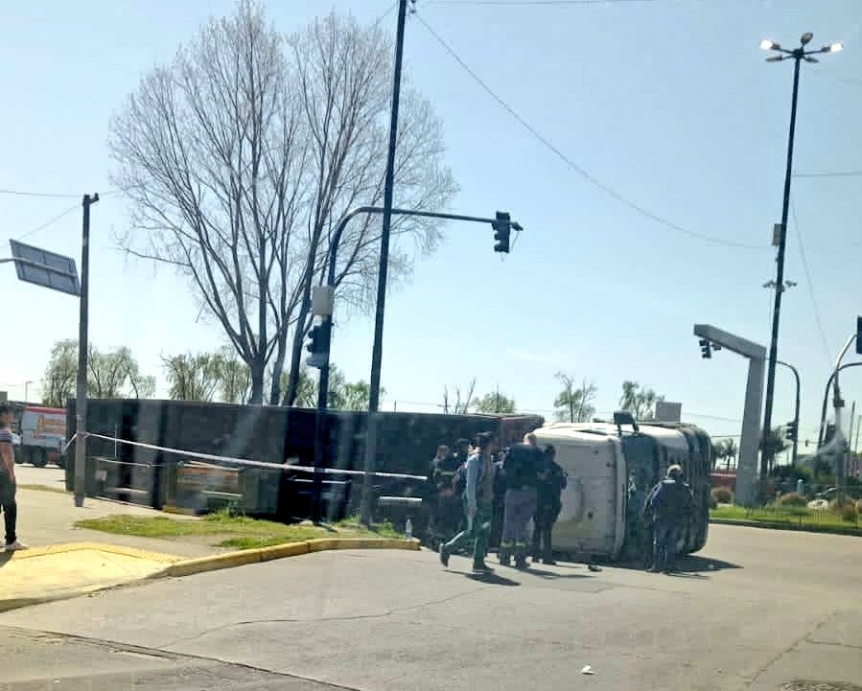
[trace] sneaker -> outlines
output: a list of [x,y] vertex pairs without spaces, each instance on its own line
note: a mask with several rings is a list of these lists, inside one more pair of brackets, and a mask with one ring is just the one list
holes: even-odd
[[485,574],[485,575],[494,573],[495,570],[483,563],[481,564],[473,566],[473,573],[480,574]]
[[7,543],[5,546],[5,551],[9,552],[28,549],[27,545],[24,544],[17,540],[12,543]]
[[448,567],[449,559],[449,555],[445,549],[445,544],[441,543],[439,549],[439,555],[441,563],[444,567]]

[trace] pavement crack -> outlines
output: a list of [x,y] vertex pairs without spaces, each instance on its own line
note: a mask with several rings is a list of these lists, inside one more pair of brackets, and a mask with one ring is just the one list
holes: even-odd
[[809,631],[772,657],[756,671],[754,675],[744,684],[744,688],[749,688],[773,666],[777,662],[786,655],[795,649],[801,644],[806,642],[811,643],[810,638],[815,634],[833,618],[836,613],[832,612],[824,619],[819,622]]
[[352,621],[382,619],[397,614],[445,604],[482,591],[494,588],[494,586],[482,586],[448,597],[398,608],[388,609],[378,613],[312,618],[303,617],[285,618],[269,618],[246,620],[225,623],[202,631],[193,635],[181,638],[162,644],[161,648],[168,649],[183,644],[197,641],[211,634],[228,629],[265,624],[283,624]]

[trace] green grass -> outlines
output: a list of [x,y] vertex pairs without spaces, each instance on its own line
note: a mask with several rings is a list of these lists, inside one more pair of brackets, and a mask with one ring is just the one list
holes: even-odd
[[795,528],[817,531],[835,531],[845,533],[862,535],[862,520],[844,521],[841,516],[829,510],[816,511],[805,507],[768,507],[752,509],[735,506],[723,506],[710,511],[710,519],[753,522],[769,526]]
[[210,544],[241,550],[258,548],[327,537],[372,537],[403,538],[388,522],[369,530],[354,519],[345,520],[328,529],[307,523],[290,525],[232,515],[228,510],[208,515],[199,520],[185,520],[162,517],[147,517],[116,515],[100,518],[82,520],[75,523],[76,527],[129,536],[166,539],[190,537],[211,538]]

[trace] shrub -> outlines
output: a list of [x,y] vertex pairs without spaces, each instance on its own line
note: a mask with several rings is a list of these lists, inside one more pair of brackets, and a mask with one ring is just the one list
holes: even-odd
[[723,487],[716,487],[711,490],[711,498],[713,503],[718,504],[722,503],[725,504],[732,503],[733,499],[733,495],[729,488]]
[[850,501],[846,501],[842,504],[837,501],[839,500],[833,500],[829,505],[830,510],[837,514],[845,521],[850,522],[854,522],[858,519],[859,513],[856,503]]
[[709,502],[709,506],[711,510],[717,509],[718,507],[718,503],[714,494],[710,494]]
[[801,494],[794,492],[790,492],[779,497],[778,504],[781,506],[787,506],[804,507],[808,504],[806,498]]

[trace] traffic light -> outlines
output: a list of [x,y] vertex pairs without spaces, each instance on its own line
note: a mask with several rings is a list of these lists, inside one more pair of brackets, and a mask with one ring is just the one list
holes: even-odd
[[857,327],[855,343],[856,347],[856,353],[862,356],[862,317],[857,317]]
[[785,429],[785,438],[788,440],[795,441],[797,436],[797,429],[795,421],[791,421],[786,424]]
[[309,336],[309,341],[306,346],[306,349],[310,354],[306,361],[307,366],[319,369],[325,366],[328,359],[328,354],[325,339],[324,327],[321,325],[315,325],[310,329]]
[[701,348],[702,358],[708,359],[711,358],[711,345],[708,339],[700,339],[699,343]]
[[510,237],[512,225],[509,213],[503,212],[496,212],[496,221],[492,222],[492,226],[494,230],[494,241],[495,239],[494,252],[509,253],[510,249]]

